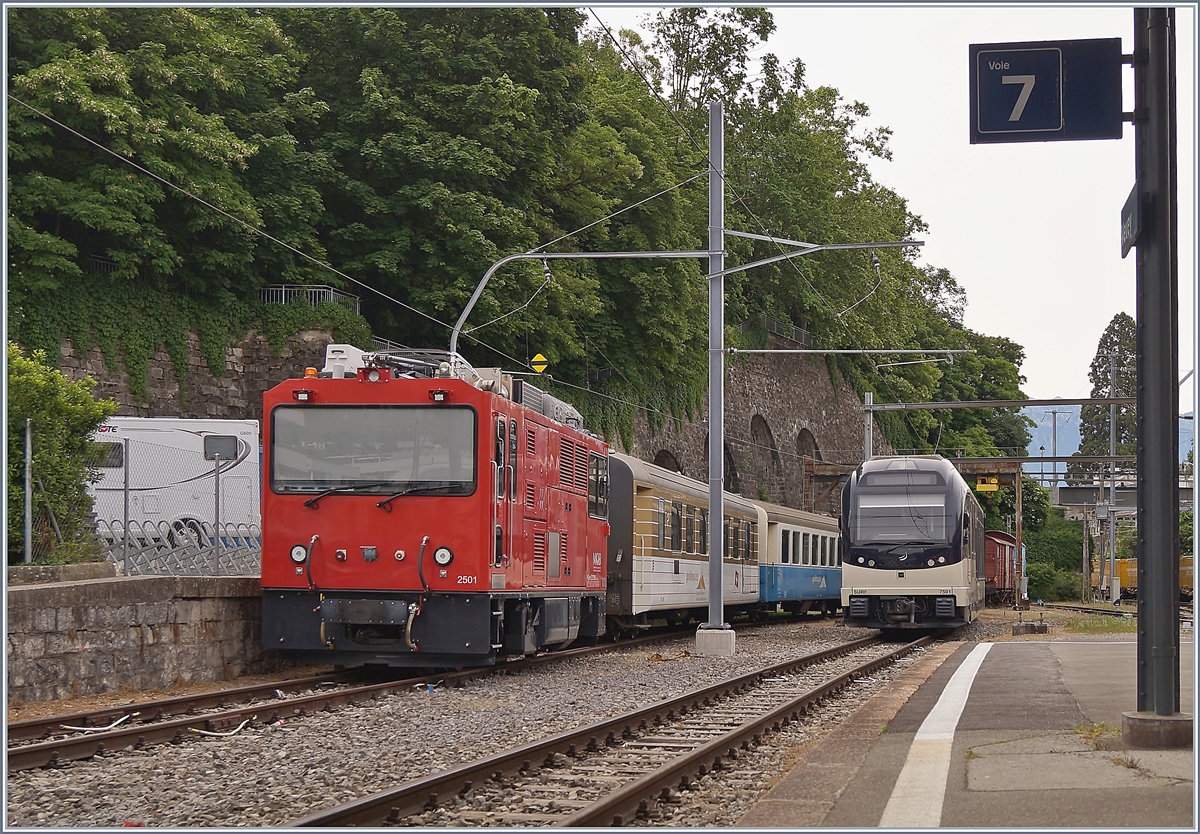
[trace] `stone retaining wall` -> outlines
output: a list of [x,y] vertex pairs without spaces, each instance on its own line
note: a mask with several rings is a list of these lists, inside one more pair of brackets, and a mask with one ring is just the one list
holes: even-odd
[[255,577],[123,577],[66,583],[23,585],[7,588],[7,679],[9,700],[37,701],[130,688],[140,690],[170,686],[178,682],[230,680],[241,675],[267,673],[285,668],[287,664],[261,646],[261,586]]

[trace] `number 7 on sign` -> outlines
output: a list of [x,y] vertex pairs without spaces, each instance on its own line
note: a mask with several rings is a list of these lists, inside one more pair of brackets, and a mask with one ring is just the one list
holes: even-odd
[[1032,75],[1006,75],[1001,78],[1003,85],[1021,84],[1022,88],[1008,121],[1012,122],[1019,121],[1034,87],[1036,76]]

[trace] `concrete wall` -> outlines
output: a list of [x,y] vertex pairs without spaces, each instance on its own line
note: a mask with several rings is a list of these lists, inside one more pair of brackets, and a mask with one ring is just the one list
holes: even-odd
[[8,699],[35,701],[130,688],[141,690],[170,686],[178,682],[230,680],[240,675],[266,673],[285,668],[286,664],[260,646],[261,590],[257,577],[125,577],[60,583],[11,586],[7,590],[7,669]]

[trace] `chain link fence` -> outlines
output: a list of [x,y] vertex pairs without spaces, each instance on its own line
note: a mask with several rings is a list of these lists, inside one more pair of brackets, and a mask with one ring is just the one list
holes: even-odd
[[125,437],[121,442],[104,443],[107,453],[99,467],[100,478],[88,488],[94,499],[94,532],[104,556],[123,568],[124,575],[259,575],[261,546],[259,467],[256,448],[243,448],[240,454],[211,460],[195,449],[177,448]]

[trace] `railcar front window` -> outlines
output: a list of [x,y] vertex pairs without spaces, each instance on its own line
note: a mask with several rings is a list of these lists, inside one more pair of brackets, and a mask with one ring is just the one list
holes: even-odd
[[349,492],[390,493],[412,488],[461,495],[473,493],[476,479],[476,415],[472,408],[447,406],[431,407],[415,406],[361,407],[345,406],[281,406],[272,411],[271,488],[277,492],[320,492],[335,488]]
[[945,496],[941,494],[885,494],[881,495],[861,494],[857,496],[855,538],[858,543],[881,542],[926,542],[945,543],[947,539]]

